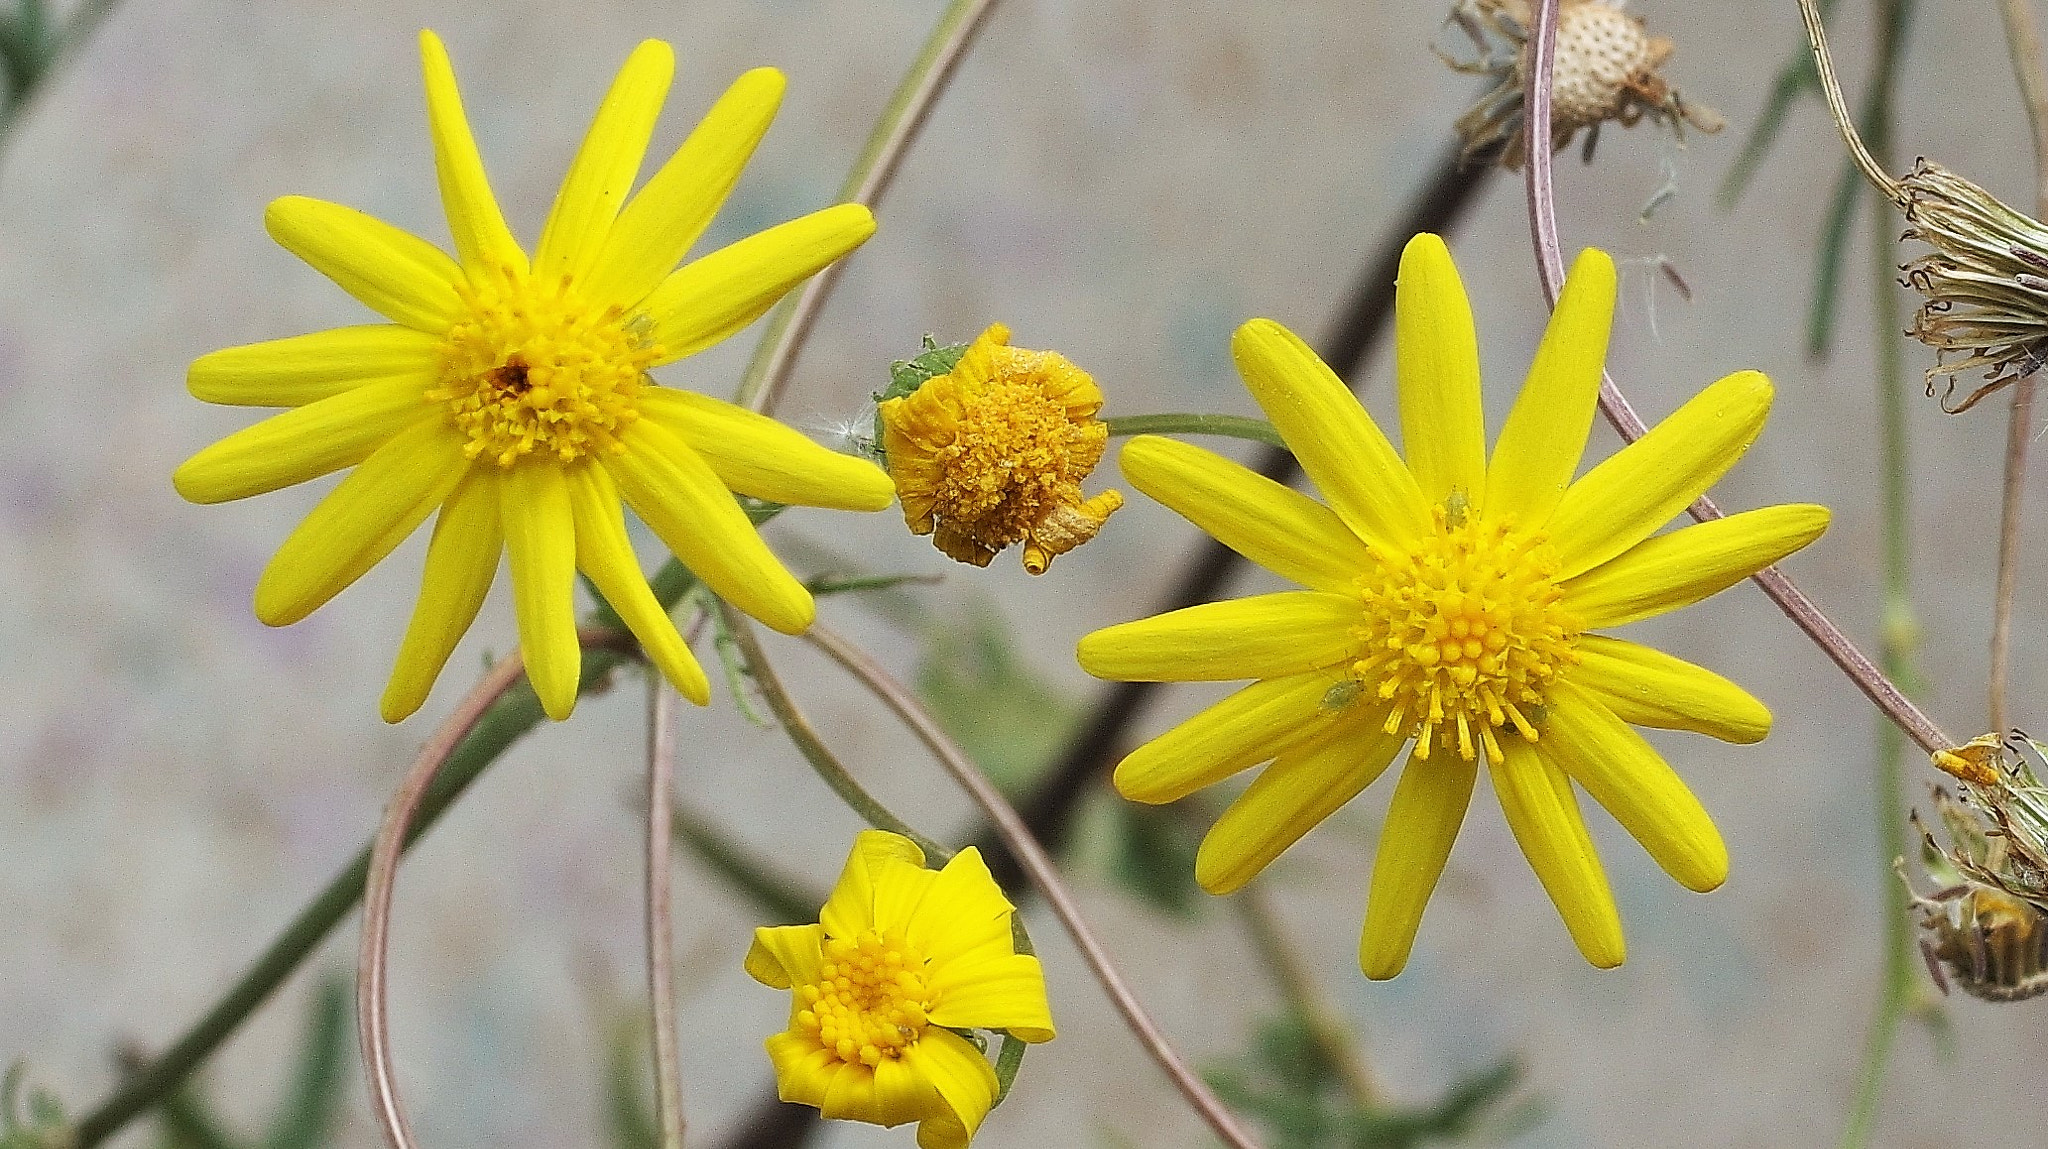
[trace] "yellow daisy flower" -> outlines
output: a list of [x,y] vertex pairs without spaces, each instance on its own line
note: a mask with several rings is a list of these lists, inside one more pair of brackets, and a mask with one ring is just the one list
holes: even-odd
[[1167,803],[1266,760],[1273,762],[1221,816],[1200,847],[1196,877],[1212,893],[1233,891],[1378,777],[1411,742],[1377,851],[1359,956],[1366,975],[1382,979],[1399,973],[1462,820],[1483,758],[1511,829],[1586,960],[1604,969],[1624,960],[1623,936],[1612,896],[1578,808],[1577,789],[1592,795],[1683,886],[1705,892],[1725,880],[1728,854],[1709,816],[1675,773],[1630,724],[1694,731],[1741,744],[1764,738],[1771,716],[1750,694],[1716,674],[1640,645],[1593,633],[1683,607],[1724,589],[1819,537],[1830,515],[1819,505],[1778,505],[1655,534],[1726,471],[1761,431],[1773,392],[1764,375],[1741,371],[1712,385],[1643,437],[1574,481],[1593,416],[1615,299],[1613,261],[1592,249],[1577,258],[1517,401],[1488,459],[1473,319],[1454,265],[1439,238],[1420,234],[1406,247],[1397,280],[1397,379],[1405,462],[1343,384],[1300,339],[1268,319],[1247,322],[1232,343],[1245,382],[1328,502],[1322,504],[1198,447],[1153,436],[1131,440],[1120,457],[1128,481],[1260,565],[1307,588],[1176,611],[1088,634],[1078,646],[1081,666],[1101,678],[1159,681],[1259,680],[1129,754],[1114,772],[1117,789],[1137,802]]
[[654,384],[645,371],[703,350],[746,326],[796,284],[866,240],[875,225],[866,207],[841,204],[770,229],[676,268],[727,196],[777,108],[785,80],[771,68],[742,75],[638,195],[629,196],[673,72],[673,51],[658,40],[641,43],[620,71],[560,189],[531,260],[514,239],[488,186],[441,40],[421,32],[428,121],[456,258],[395,227],[340,205],[291,195],[271,203],[264,219],[272,237],[392,323],[342,328],[214,352],[191,364],[188,388],[209,403],[293,408],[211,445],[176,470],[177,491],[200,504],[249,497],[354,467],[285,541],[258,580],[253,607],[263,623],[284,626],[308,616],[376,564],[438,508],[420,594],[380,709],[394,723],[417,709],[492,585],[501,552],[508,553],[517,621],[530,681],[551,718],[566,719],[576,702],[580,664],[573,591],[579,568],[606,598],[676,689],[702,705],[708,681],[648,586],[626,536],[621,500],[712,590],[774,629],[800,633],[814,618],[812,597],[766,548],[731,492],[777,502],[865,510],[885,509],[893,489],[876,466],[826,449],[774,421],[711,398]]
[[1026,1043],[1052,1040],[1054,1031],[1038,959],[1013,952],[1012,904],[1004,897],[975,848],[964,849],[937,872],[924,868],[924,855],[913,842],[892,832],[861,832],[818,924],[759,928],[744,964],[749,974],[767,986],[793,991],[789,1029],[766,1039],[783,1101],[819,1107],[824,1117],[892,1126],[917,1120],[920,1149],[964,1148],[995,1101],[998,1079],[982,1052],[956,1030],[1004,1030]]
[[1029,574],[1043,574],[1054,558],[1090,540],[1123,501],[1119,491],[1086,498],[1080,486],[1100,460],[1108,440],[1108,427],[1094,418],[1105,398],[1090,376],[1057,352],[1010,347],[1008,327],[998,323],[987,328],[960,356],[950,372],[925,381],[909,394],[882,399],[878,411],[883,447],[908,527],[917,535],[932,535],[936,547],[954,560],[984,567],[1004,548],[1023,541],[1022,563]]

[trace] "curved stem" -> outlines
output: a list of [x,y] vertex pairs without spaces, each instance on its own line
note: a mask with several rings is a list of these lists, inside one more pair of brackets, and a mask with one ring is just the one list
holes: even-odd
[[1854,161],[1874,188],[1896,201],[1902,196],[1901,186],[1870,153],[1857,133],[1855,123],[1848,110],[1826,41],[1821,16],[1814,0],[1797,0],[1813,53],[1821,90],[1830,112]]
[[829,788],[870,826],[908,837],[931,859],[943,862],[955,852],[917,831],[870,794],[829,749],[783,685],[759,643],[751,619],[721,600],[718,605],[723,623],[744,660],[748,672],[791,741]]
[[[412,1149],[415,1145],[399,1096],[390,1051],[387,1002],[387,973],[391,907],[397,868],[413,821],[442,766],[495,703],[523,679],[523,661],[517,652],[498,661],[422,748],[390,802],[371,849],[363,896],[363,924],[359,948],[357,1024],[366,1080],[377,1125],[392,1149]],[[579,639],[586,648],[596,645],[630,651],[630,640],[614,631],[579,631]]]
[[[1771,566],[1751,578],[1795,624],[1915,743],[1930,753],[1956,744],[1782,572]],[[1556,225],[1548,130],[1551,102],[1551,63],[1554,59],[1558,0],[1538,0],[1530,42],[1533,50],[1528,107],[1526,190],[1537,265],[1546,300],[1553,305],[1566,275]],[[1645,424],[1611,378],[1603,371],[1600,406],[1621,437],[1632,443],[1646,432]],[[1699,522],[1725,517],[1715,503],[1703,494],[1688,510]],[[1799,0],[1821,58],[1825,54],[1811,0]],[[1823,86],[1831,92],[1831,108],[1841,103],[1830,62],[1822,67]],[[1872,160],[1864,168],[1875,180],[1883,175]],[[1858,140],[1854,145],[1862,163],[1870,159]]]
[[1284,450],[1288,447],[1271,423],[1263,419],[1218,414],[1163,413],[1113,417],[1102,420],[1112,437],[1146,434],[1181,434],[1210,435],[1237,438]]
[[674,748],[673,695],[660,675],[648,673],[646,900],[647,971],[652,1019],[652,1050],[655,1075],[655,1100],[661,1149],[683,1149],[685,1131],[678,1045],[678,1023],[674,992],[671,862]]
[[[872,131],[841,190],[841,200],[874,207],[888,189],[904,157],[993,6],[995,0],[952,0],[925,42]],[[842,258],[811,279],[794,299],[779,305],[745,373],[734,402],[765,414],[774,410],[796,360],[827,298],[835,287],[846,261]]]
[[821,625],[814,625],[804,637],[838,663],[895,712],[977,804],[1018,859],[1137,1038],[1213,1132],[1234,1149],[1258,1149],[1258,1143],[1177,1053],[1134,995],[1082,915],[1049,856],[1032,835],[1017,812],[911,694],[866,653]]

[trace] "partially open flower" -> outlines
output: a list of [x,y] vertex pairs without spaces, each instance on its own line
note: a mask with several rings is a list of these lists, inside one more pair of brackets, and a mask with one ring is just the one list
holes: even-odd
[[1043,574],[1054,558],[1090,540],[1124,500],[1116,490],[1085,498],[1080,486],[1100,460],[1108,439],[1108,427],[1094,418],[1104,397],[1089,375],[1056,352],[1010,347],[1008,327],[995,323],[962,352],[933,347],[905,368],[928,364],[944,373],[899,372],[897,385],[881,398],[878,415],[882,445],[909,527],[955,560],[985,567],[997,553],[1015,543],[1024,542],[1023,565],[1031,575]]
[[[1567,146],[1582,128],[1597,134],[1600,125],[1611,120],[1630,128],[1646,117],[1659,124],[1669,124],[1680,139],[1687,124],[1710,134],[1721,130],[1723,119],[1709,108],[1687,104],[1659,71],[1675,50],[1671,39],[1649,35],[1643,21],[1606,0],[1561,0],[1554,71],[1552,133],[1554,150]],[[1527,0],[1459,0],[1448,19],[1463,31],[1480,54],[1471,61],[1438,52],[1457,71],[1493,77],[1498,83],[1455,124],[1469,158],[1504,144],[1500,162],[1512,169],[1519,168],[1523,151],[1524,101],[1531,55],[1532,14]]]

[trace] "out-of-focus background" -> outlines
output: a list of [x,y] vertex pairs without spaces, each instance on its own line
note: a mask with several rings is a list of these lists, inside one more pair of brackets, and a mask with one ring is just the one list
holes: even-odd
[[[940,5],[937,0],[758,0],[754,3],[127,0],[31,110],[0,166],[0,1051],[78,1110],[106,1094],[122,1045],[161,1049],[364,842],[399,771],[487,656],[515,642],[502,584],[422,715],[391,729],[375,709],[416,585],[422,537],[303,624],[266,630],[247,606],[259,567],[327,483],[216,508],[185,505],[168,484],[176,463],[251,417],[186,395],[184,364],[215,348],[365,320],[362,308],[266,239],[262,206],[286,192],[336,199],[445,243],[417,78],[415,31],[431,25],[449,42],[485,159],[516,232],[531,238],[612,71],[640,38],[672,41],[680,67],[655,149],[671,147],[732,77],[762,63],[790,74],[783,112],[707,243],[724,242],[826,203]],[[784,417],[824,436],[866,418],[867,397],[925,333],[963,341],[994,319],[1092,370],[1116,412],[1253,409],[1228,365],[1229,330],[1261,314],[1316,336],[1479,90],[1434,56],[1444,4],[1007,0],[934,116],[798,367]],[[1384,781],[1260,879],[1394,1097],[1419,1101],[1513,1053],[1549,1116],[1513,1142],[1526,1147],[1819,1145],[1838,1134],[1879,981],[1881,903],[1897,897],[1872,828],[1874,712],[1750,585],[1635,634],[1735,677],[1774,707],[1779,725],[1760,748],[1655,735],[1716,817],[1735,857],[1727,887],[1703,898],[1677,888],[1602,814],[1593,818],[1629,933],[1629,963],[1604,974],[1581,962],[1485,793],[1478,796],[1406,974],[1386,985],[1359,976],[1354,949]],[[1727,371],[1760,367],[1780,388],[1766,435],[1715,492],[1728,507],[1811,499],[1835,507],[1834,529],[1789,568],[1859,640],[1877,635],[1876,416],[1868,217],[1856,227],[1835,354],[1819,363],[1801,349],[1813,249],[1841,149],[1816,102],[1805,102],[1740,205],[1723,211],[1712,196],[1800,32],[1792,0],[1631,6],[1680,44],[1667,75],[1731,122],[1720,138],[1607,130],[1594,166],[1559,162],[1565,243],[1606,247],[1624,270],[1611,370],[1652,418]],[[638,830],[641,694],[628,683],[519,745],[417,850],[399,888],[393,1002],[398,1058],[422,1143],[446,1149],[600,1144],[609,1042],[642,1009]],[[908,676],[976,658],[974,627],[1010,635],[1022,667],[1077,704],[1098,692],[1070,656],[1080,633],[1148,612],[1197,532],[1136,495],[1100,539],[1033,580],[1006,554],[984,572],[949,563],[887,514],[789,513],[770,532],[797,565],[943,575],[907,612],[884,597],[830,599],[822,612]],[[1952,419],[1916,395],[1912,407],[1915,573],[1926,703],[1960,737],[1981,731],[2004,401]],[[1033,913],[1062,1035],[1033,1054],[981,1146],[1183,1146],[1207,1137],[1122,1029],[1051,920]],[[1106,879],[1082,839],[1083,900],[1145,1001],[1198,1064],[1239,1057],[1277,1003],[1227,902],[1163,914]],[[2039,1146],[2046,1007],[1953,999],[1949,1056],[1915,1025],[1902,1033],[1877,1144]],[[677,879],[684,1074],[694,1142],[713,1145],[770,1084],[760,1044],[788,1007],[739,970],[756,912],[687,861]],[[2026,131],[1992,4],[1925,4],[1899,95],[1902,157],[1930,154],[2024,206],[2032,187]],[[684,715],[682,795],[784,871],[827,886],[857,826],[776,734],[747,724],[722,685],[711,709]],[[1504,413],[1543,324],[1518,180],[1497,180],[1450,242],[1475,302],[1493,417]],[[936,834],[970,824],[964,801],[904,735],[803,647],[777,638],[770,649],[827,736],[888,801]],[[274,1107],[316,975],[302,975],[205,1073],[229,1122],[253,1129]],[[2042,722],[2044,581],[2023,584],[2012,680],[2017,722]],[[667,383],[729,392],[753,334],[664,371]],[[1846,76],[1859,83],[1871,35],[1869,7],[1847,4],[1834,22]],[[1221,691],[1176,687],[1144,724],[1157,731]],[[827,1146],[909,1145],[909,1130],[832,1129]],[[2048,490],[2032,484],[2028,560],[2048,548]],[[316,972],[351,966],[353,921],[311,963]],[[376,1143],[353,1085],[344,1144]],[[1368,369],[1367,405],[1391,414],[1386,362]],[[1912,762],[1909,799],[1924,806],[1932,771]],[[1654,266],[1663,257],[1684,275],[1688,303]],[[1668,180],[1678,194],[1638,217]]]

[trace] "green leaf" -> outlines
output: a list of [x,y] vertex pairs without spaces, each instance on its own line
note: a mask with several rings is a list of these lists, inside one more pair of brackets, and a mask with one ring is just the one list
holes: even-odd
[[[1731,208],[1741,197],[1782,128],[1794,101],[1804,94],[1819,92],[1818,77],[1811,53],[1802,37],[1792,56],[1780,67],[1763,108],[1717,193],[1717,200],[1723,209]],[[1834,8],[1834,0],[1820,0],[1818,7],[1824,17]]]
[[340,1113],[343,1089],[346,1080],[351,1038],[350,1016],[353,997],[349,978],[330,973],[318,986],[309,1010],[289,1093],[272,1122],[270,1132],[264,1143],[267,1149],[317,1149],[333,1140]]
[[649,1093],[647,1063],[649,1036],[644,1022],[635,1015],[622,1014],[610,1028],[604,1082],[604,1115],[606,1134],[612,1149],[658,1149],[660,1134]]
[[804,924],[816,921],[826,898],[821,892],[805,889],[802,883],[771,870],[714,822],[696,812],[694,808],[678,803],[671,814],[675,842],[689,850],[695,859],[749,902],[774,925]]
[[1816,357],[1825,355],[1832,346],[1834,322],[1840,294],[1840,284],[1849,231],[1865,186],[1852,161],[1844,159],[1830,201],[1820,245],[1816,252],[1813,295],[1810,304],[1807,334],[1807,352]]
[[[873,395],[876,404],[910,395],[929,380],[950,373],[965,353],[968,343],[939,346],[929,333],[922,337],[922,351],[911,359],[893,361],[890,368],[891,380],[884,390]],[[877,411],[874,422],[872,445],[875,452],[881,455],[885,438],[881,414]]]

